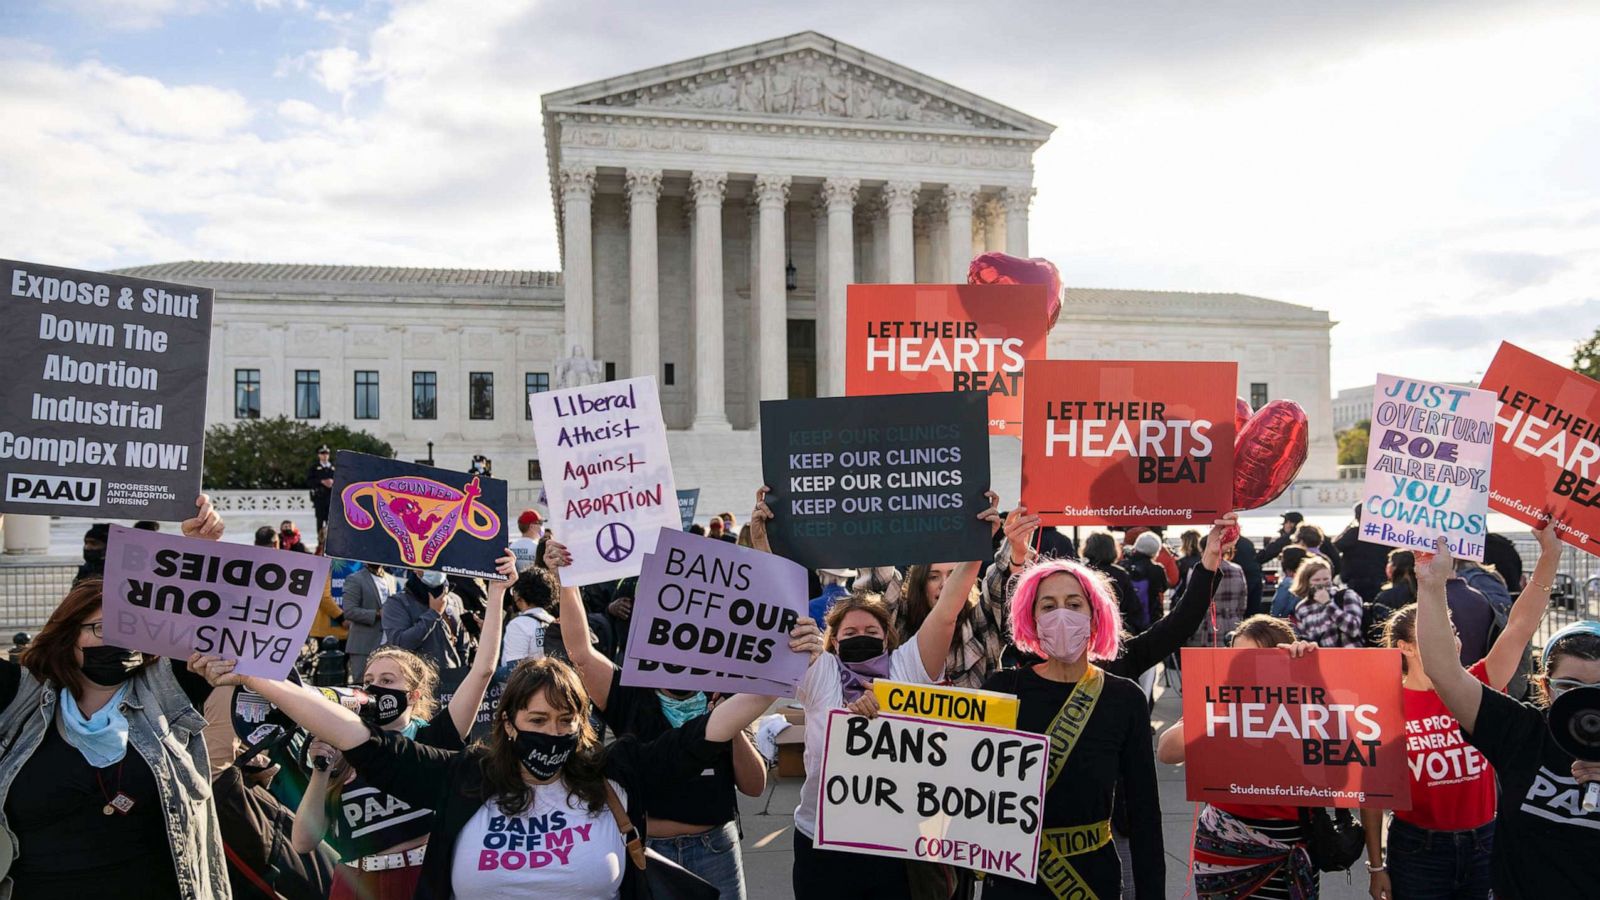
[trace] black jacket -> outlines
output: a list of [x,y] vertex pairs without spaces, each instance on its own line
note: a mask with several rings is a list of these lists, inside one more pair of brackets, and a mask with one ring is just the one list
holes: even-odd
[[[412,805],[434,809],[434,826],[414,897],[418,900],[449,900],[452,896],[451,876],[455,849],[460,833],[485,802],[480,761],[486,750],[480,743],[463,752],[449,751],[411,741],[400,734],[373,729],[369,741],[345,752],[345,757],[368,783]],[[709,766],[718,753],[731,753],[730,742],[711,743],[704,738],[709,713],[645,743],[623,738],[606,749],[606,776],[620,784],[627,795],[627,814],[641,835],[646,834],[645,778],[684,778]],[[633,900],[644,900],[644,884],[626,858],[621,896]]]
[[1346,586],[1356,591],[1364,601],[1370,602],[1376,598],[1386,579],[1385,568],[1390,547],[1360,540],[1359,524],[1352,524],[1345,529],[1333,543],[1341,556],[1341,579]]
[[306,485],[310,491],[313,501],[317,503],[326,503],[330,501],[332,489],[321,485],[321,479],[331,479],[335,477],[335,465],[331,462],[324,466],[320,463],[313,463],[308,469],[306,479]]

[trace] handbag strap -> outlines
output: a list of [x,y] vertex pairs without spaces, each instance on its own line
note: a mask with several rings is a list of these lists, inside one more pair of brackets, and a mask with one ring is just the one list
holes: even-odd
[[605,783],[606,801],[624,841],[628,855],[634,866],[641,871],[645,869],[646,863],[645,850],[641,836],[633,824],[611,783],[608,779]]

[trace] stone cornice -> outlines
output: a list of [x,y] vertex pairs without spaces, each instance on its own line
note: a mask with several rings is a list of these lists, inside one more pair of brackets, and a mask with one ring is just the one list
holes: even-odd
[[[544,95],[541,100],[544,110],[593,104],[647,104],[676,101],[686,92],[721,88],[723,96],[695,96],[693,101],[737,109],[803,116],[845,117],[861,121],[900,120],[911,116],[956,120],[958,124],[977,123],[1047,139],[1054,125],[815,32],[805,32],[594,82]],[[743,87],[750,73],[779,70],[792,81],[806,77],[806,84],[763,85],[759,94]],[[820,78],[842,79],[845,84],[824,85]],[[885,93],[894,98],[886,105],[881,98]]]

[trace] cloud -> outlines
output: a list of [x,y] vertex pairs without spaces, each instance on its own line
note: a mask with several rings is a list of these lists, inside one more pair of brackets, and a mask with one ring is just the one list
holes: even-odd
[[143,31],[157,28],[173,17],[191,15],[206,11],[214,6],[213,0],[52,0],[51,5],[64,9],[96,27],[126,31]]
[[1500,286],[1513,290],[1543,284],[1558,274],[1571,268],[1571,262],[1561,257],[1532,253],[1479,252],[1468,254],[1462,259],[1468,270]]

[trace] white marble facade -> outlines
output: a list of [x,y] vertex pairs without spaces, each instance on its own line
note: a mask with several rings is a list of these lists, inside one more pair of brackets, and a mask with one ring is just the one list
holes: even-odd
[[[844,286],[852,282],[963,282],[970,258],[985,249],[1027,255],[1034,155],[1054,126],[818,34],[808,32],[548,94],[543,99],[546,151],[562,246],[562,273],[186,262],[139,267],[129,272],[217,289],[208,420],[232,421],[236,370],[259,370],[261,415],[295,415],[295,371],[319,371],[322,419],[367,429],[388,440],[404,458],[424,458],[430,439],[439,464],[464,468],[474,452],[495,459],[495,474],[527,489],[532,446],[523,397],[529,375],[555,377],[558,361],[576,349],[616,378],[655,373],[677,458],[689,453],[718,460],[718,485],[704,483],[702,512],[749,509],[746,487],[760,479],[753,429],[759,399],[843,393]],[[1241,295],[1069,289],[1066,308],[1049,344],[1053,358],[1238,359],[1241,397],[1298,398],[1312,416],[1314,445],[1306,476],[1332,477],[1333,453],[1328,366],[1330,320],[1323,311]],[[413,417],[412,382],[415,372],[437,372],[436,419]],[[354,419],[355,372],[379,373],[377,418]],[[494,372],[492,419],[470,416],[468,385],[472,372]]]

